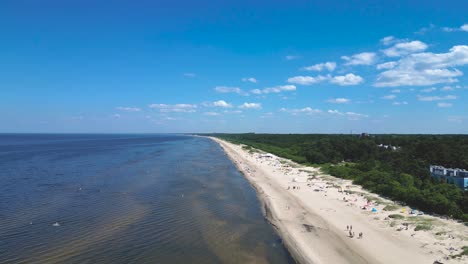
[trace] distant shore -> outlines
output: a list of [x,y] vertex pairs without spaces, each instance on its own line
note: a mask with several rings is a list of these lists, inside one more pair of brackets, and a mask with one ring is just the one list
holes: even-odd
[[[225,152],[255,189],[264,207],[266,218],[275,228],[293,257],[300,263],[432,263],[437,260],[443,263],[463,263],[467,258],[460,259],[449,257],[461,252],[461,248],[468,245],[468,228],[459,223],[430,216],[409,216],[408,208],[396,206],[391,202],[368,192],[348,181],[321,174],[317,168],[301,166],[290,161],[257,150],[249,151],[237,145],[215,138],[210,138],[221,145]],[[414,231],[416,227],[430,226],[429,230]],[[384,211],[389,208],[393,207],[391,211]]]

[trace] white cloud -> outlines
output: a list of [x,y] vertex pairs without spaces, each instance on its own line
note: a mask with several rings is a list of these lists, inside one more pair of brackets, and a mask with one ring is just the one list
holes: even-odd
[[204,115],[211,116],[219,116],[220,114],[216,112],[204,112]]
[[189,104],[176,104],[172,105],[164,104],[152,104],[148,106],[153,109],[157,109],[161,112],[166,113],[171,112],[190,113],[196,112],[197,105]]
[[217,107],[229,108],[233,106],[232,105],[228,103],[223,100],[219,100],[214,102],[213,101],[213,105]]
[[351,56],[342,56],[341,58],[346,61],[347,61],[346,65],[371,65],[375,63],[377,59],[377,57],[376,53],[372,52],[362,52],[364,53],[355,54]]
[[442,30],[446,32],[464,31],[468,32],[468,24],[465,24],[463,25],[458,28],[443,27]]
[[393,36],[389,36],[382,38],[380,41],[382,44],[387,46],[396,42],[398,40]]
[[115,114],[111,116],[114,118],[118,119],[122,116],[120,114]]
[[426,93],[430,93],[437,90],[437,88],[433,87],[430,88],[422,89],[421,92]]
[[395,44],[393,47],[386,49],[382,51],[386,56],[391,57],[397,57],[407,55],[413,53],[420,52],[425,50],[429,47],[426,44],[420,41],[412,41],[408,42],[404,42]]
[[211,102],[207,102],[203,103],[204,106],[209,107],[216,107],[227,108],[231,108],[232,106],[232,104],[225,102],[227,101],[222,100],[218,100],[218,101]]
[[327,113],[332,114],[342,115],[344,114],[340,112],[337,110],[328,110]]
[[284,91],[294,91],[296,90],[296,86],[294,85],[284,85],[282,86],[278,86],[267,88],[261,89],[263,90],[257,89],[251,90],[251,93],[256,94],[263,94],[276,93],[280,93]]
[[396,101],[391,104],[396,105],[408,105],[408,102],[406,101],[402,101],[400,102]]
[[247,78],[247,77],[240,79],[244,82],[246,82],[257,83],[258,81],[256,78],[250,77]]
[[250,91],[251,93],[255,94],[259,95],[257,94],[262,94],[262,90],[258,89],[254,89]]
[[352,112],[345,112],[345,115],[351,120],[358,120],[362,118],[367,118],[368,116],[368,115]]
[[439,102],[438,104],[437,102],[437,106],[440,108],[447,108],[452,107],[452,104],[450,103]]
[[245,103],[239,106],[239,108],[244,109],[261,109],[262,107],[260,103],[251,103],[245,102]]
[[328,79],[328,77],[320,75],[316,76],[318,77],[304,76],[297,76],[289,78],[288,78],[287,82],[302,85],[310,85],[318,83],[324,81]]
[[414,33],[418,34],[423,35],[428,32],[434,29],[435,27],[435,25],[433,24],[429,24],[429,26],[428,27],[424,27],[419,30],[416,32]]
[[395,89],[390,92],[392,93],[399,93],[402,91],[398,89]]
[[381,87],[408,86],[426,86],[441,83],[451,83],[459,81],[455,78],[464,74],[454,67],[468,64],[468,46],[464,45],[457,46],[453,46],[447,53],[432,53],[430,52],[411,54],[406,57],[401,58],[398,62],[398,66],[393,69],[380,73],[374,86]]
[[321,63],[306,67],[303,68],[303,70],[310,71],[321,71],[325,69],[326,69],[329,71],[334,71],[336,67],[336,63],[334,62],[324,62],[326,63]]
[[468,32],[468,24],[465,24],[461,26],[460,29],[460,30]]
[[217,92],[220,93],[235,93],[243,96],[247,96],[249,94],[247,93],[238,87],[233,87],[221,86],[217,86],[213,89]]
[[368,115],[352,112],[341,112],[337,110],[328,110],[327,113],[329,114],[342,116],[346,116],[350,119],[348,120],[358,120],[363,118],[367,118],[368,116]]
[[285,56],[285,59],[288,60],[294,60],[300,58],[300,56],[294,55],[289,55]]
[[331,103],[342,104],[348,103],[352,100],[345,98],[336,98],[332,99],[330,99],[327,101]]
[[192,78],[196,77],[196,74],[194,73],[184,73],[183,75],[186,77]]
[[435,101],[450,100],[454,100],[458,98],[458,97],[453,95],[441,96],[424,96],[418,95],[417,97],[419,101]]
[[350,73],[343,76],[335,76],[331,79],[330,80],[331,83],[337,84],[343,86],[353,85],[357,85],[363,82],[364,80],[363,78],[357,75],[351,74],[353,73]]
[[444,27],[441,29],[446,32],[453,32],[458,30],[456,28]]
[[301,113],[308,114],[312,114],[321,113],[322,111],[318,109],[314,109],[310,107],[303,107],[305,108],[297,109],[293,109],[281,108],[280,111],[296,115],[297,114]]
[[398,63],[394,61],[389,61],[391,62],[387,62],[380,64],[379,64],[376,66],[377,70],[387,69],[391,69],[395,67]]
[[440,89],[442,91],[454,91],[454,88],[450,86],[445,86]]
[[240,110],[225,110],[224,113],[231,114],[240,114],[243,112]]
[[394,95],[385,95],[387,96],[383,96],[382,99],[391,100],[393,100],[397,97]]
[[137,112],[141,111],[141,109],[136,107],[116,107],[117,110],[129,112]]

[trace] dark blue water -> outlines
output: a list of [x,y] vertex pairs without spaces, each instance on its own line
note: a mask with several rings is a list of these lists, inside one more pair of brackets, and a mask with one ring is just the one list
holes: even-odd
[[2,134],[0,138],[0,263],[284,263],[293,262],[270,226],[264,219],[254,191],[236,169],[217,144],[208,139],[177,135],[14,135]]

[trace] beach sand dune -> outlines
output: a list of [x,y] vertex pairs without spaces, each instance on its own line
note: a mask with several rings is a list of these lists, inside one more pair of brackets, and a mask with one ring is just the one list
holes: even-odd
[[[349,181],[340,179],[327,175],[321,175],[318,169],[310,167],[302,167],[290,161],[258,151],[248,151],[237,145],[215,138],[211,138],[222,146],[225,152],[256,190],[257,194],[263,205],[266,218],[275,228],[293,257],[300,263],[433,263],[437,260],[443,263],[468,263],[468,258],[453,258],[449,256],[461,253],[462,247],[468,245],[468,228],[459,223],[430,216],[410,216],[408,208],[394,206],[394,212],[383,211],[384,206],[394,203],[370,193]],[[414,231],[415,227],[422,224],[431,226],[431,230],[423,231]],[[392,214],[400,214],[404,219],[388,218]]]

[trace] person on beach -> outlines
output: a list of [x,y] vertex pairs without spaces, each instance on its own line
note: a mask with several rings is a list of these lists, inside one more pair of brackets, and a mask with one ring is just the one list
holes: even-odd
[[347,230],[349,230],[349,226],[347,224],[346,229]]

